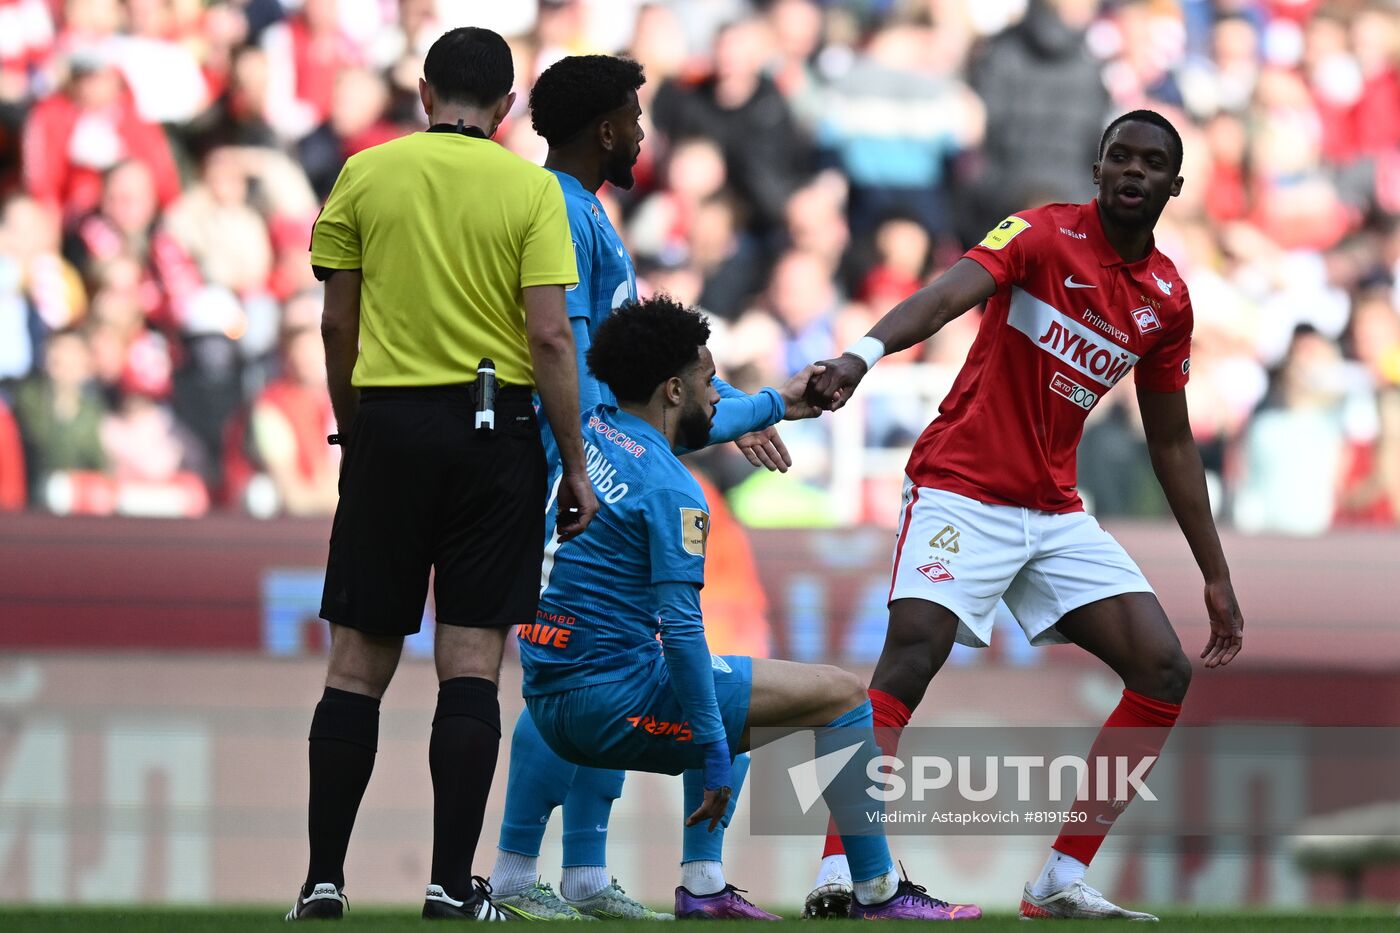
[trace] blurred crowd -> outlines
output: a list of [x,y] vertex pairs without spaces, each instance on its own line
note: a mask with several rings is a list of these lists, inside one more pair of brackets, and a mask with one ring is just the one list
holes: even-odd
[[[1158,242],[1190,283],[1197,316],[1189,401],[1220,517],[1246,530],[1312,534],[1341,525],[1397,526],[1400,504],[1400,2],[1300,0],[508,0],[221,0],[0,0],[0,508],[95,514],[196,515],[222,508],[262,515],[330,513],[338,466],[318,331],[320,295],[308,262],[309,228],[346,157],[424,125],[416,89],[426,46],[451,25],[489,25],[512,42],[520,99],[496,140],[536,162],[545,154],[524,110],[531,80],[562,55],[621,52],[645,64],[644,145],[635,188],[602,193],[637,262],[643,292],[662,288],[714,315],[720,369],[735,384],[754,389],[841,350],[1009,212],[1049,201],[1088,200],[1099,132],[1115,113],[1146,106],[1168,113],[1185,137],[1185,186],[1158,228]],[[914,400],[900,385],[947,385],[977,331],[974,311],[922,346],[880,363],[886,389],[866,392],[859,450],[832,441],[830,419],[783,428],[799,465],[786,476],[754,475],[734,451],[710,453],[703,465],[746,525],[821,525],[845,518],[892,521],[893,505],[880,495],[854,513],[831,502],[839,458],[859,455],[890,465],[872,486],[897,481],[899,458],[876,456],[908,445],[936,409],[937,393]],[[1099,515],[1162,515],[1130,390],[1119,391],[1095,409],[1080,452],[1082,490]]]

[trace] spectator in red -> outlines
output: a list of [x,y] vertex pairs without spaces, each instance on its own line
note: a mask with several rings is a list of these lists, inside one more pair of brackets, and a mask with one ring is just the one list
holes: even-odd
[[1366,9],[1357,13],[1351,24],[1352,45],[1362,78],[1362,90],[1352,115],[1357,149],[1364,154],[1377,154],[1400,145],[1400,66],[1397,62],[1397,45],[1400,39],[1395,13],[1376,9]]
[[147,334],[129,358],[121,384],[122,392],[116,410],[105,416],[100,427],[101,444],[109,462],[111,475],[119,483],[140,483],[178,487],[192,482],[203,488],[198,476],[203,466],[202,453],[198,441],[175,417],[164,400],[171,390],[171,365],[167,350],[158,335]]
[[1210,167],[1206,182],[1204,209],[1211,220],[1220,224],[1243,219],[1249,214],[1249,183],[1247,157],[1249,146],[1249,133],[1244,123],[1237,115],[1223,112],[1211,118],[1206,127],[1206,139],[1209,151]]
[[127,161],[114,166],[105,176],[98,210],[79,220],[65,249],[67,255],[88,278],[94,278],[101,269],[119,260],[130,260],[140,272],[135,291],[143,313],[149,322],[158,327],[173,327],[178,321],[184,303],[202,284],[198,268],[180,244],[157,226],[159,208],[154,180],[147,165],[138,161]]
[[306,0],[300,10],[284,21],[267,29],[262,38],[262,46],[267,54],[269,71],[268,120],[281,136],[290,140],[299,140],[331,115],[336,77],[339,72],[362,63],[363,53],[339,26],[337,0]]
[[0,511],[18,511],[24,507],[26,499],[25,464],[22,444],[17,425],[4,399],[0,397]]
[[95,208],[101,199],[103,174],[127,159],[139,162],[149,170],[158,203],[168,205],[179,195],[180,181],[170,147],[161,127],[141,120],[121,75],[100,49],[85,49],[74,53],[69,60],[71,75],[63,93],[51,95],[34,106],[24,128],[22,146],[24,188],[36,199],[61,206],[65,217],[75,218]]
[[[328,445],[324,438],[336,429],[327,389],[325,362],[318,326],[320,298],[315,292],[294,299],[289,308],[289,329],[283,333],[283,373],[266,387],[254,403],[251,415],[252,447],[276,489],[282,512],[293,515],[332,515],[336,507],[339,448]],[[298,314],[297,306],[309,308],[311,314]]]
[[1349,444],[1336,517],[1337,524],[1394,526],[1400,519],[1400,316],[1383,290],[1377,290],[1363,296],[1354,308],[1347,335],[1351,353],[1367,370],[1376,389],[1377,430],[1375,437]]
[[926,230],[913,218],[893,217],[881,223],[875,233],[876,262],[863,278],[858,295],[860,301],[877,308],[891,307],[918,290],[924,283],[930,254],[931,240]]

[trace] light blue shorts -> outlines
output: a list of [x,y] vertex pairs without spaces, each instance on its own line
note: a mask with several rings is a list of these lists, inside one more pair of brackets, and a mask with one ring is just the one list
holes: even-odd
[[[696,746],[664,660],[658,657],[656,664],[623,680],[526,698],[526,702],[537,729],[548,745],[564,759],[588,767],[678,774],[688,769],[703,767],[703,752]],[[732,754],[737,754],[748,715],[752,685],[752,659],[747,656],[712,656],[715,694]]]

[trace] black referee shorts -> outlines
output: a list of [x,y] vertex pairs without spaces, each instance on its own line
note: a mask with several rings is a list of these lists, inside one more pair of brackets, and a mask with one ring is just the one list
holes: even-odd
[[433,571],[437,623],[470,627],[506,627],[535,620],[545,533],[546,465],[529,389],[506,388],[497,395],[495,430],[479,434],[474,428],[474,386],[419,388],[366,388],[344,452],[320,616],[329,621],[375,635],[410,635],[419,630],[426,599],[430,567]]

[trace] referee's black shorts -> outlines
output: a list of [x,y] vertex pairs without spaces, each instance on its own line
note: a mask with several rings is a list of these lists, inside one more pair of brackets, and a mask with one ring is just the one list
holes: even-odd
[[437,623],[470,627],[506,627],[535,620],[545,531],[546,464],[529,389],[503,388],[497,397],[495,431],[478,433],[474,427],[474,386],[445,387],[364,389],[344,454],[320,615],[325,620],[375,635],[410,635],[420,628],[432,567]]

